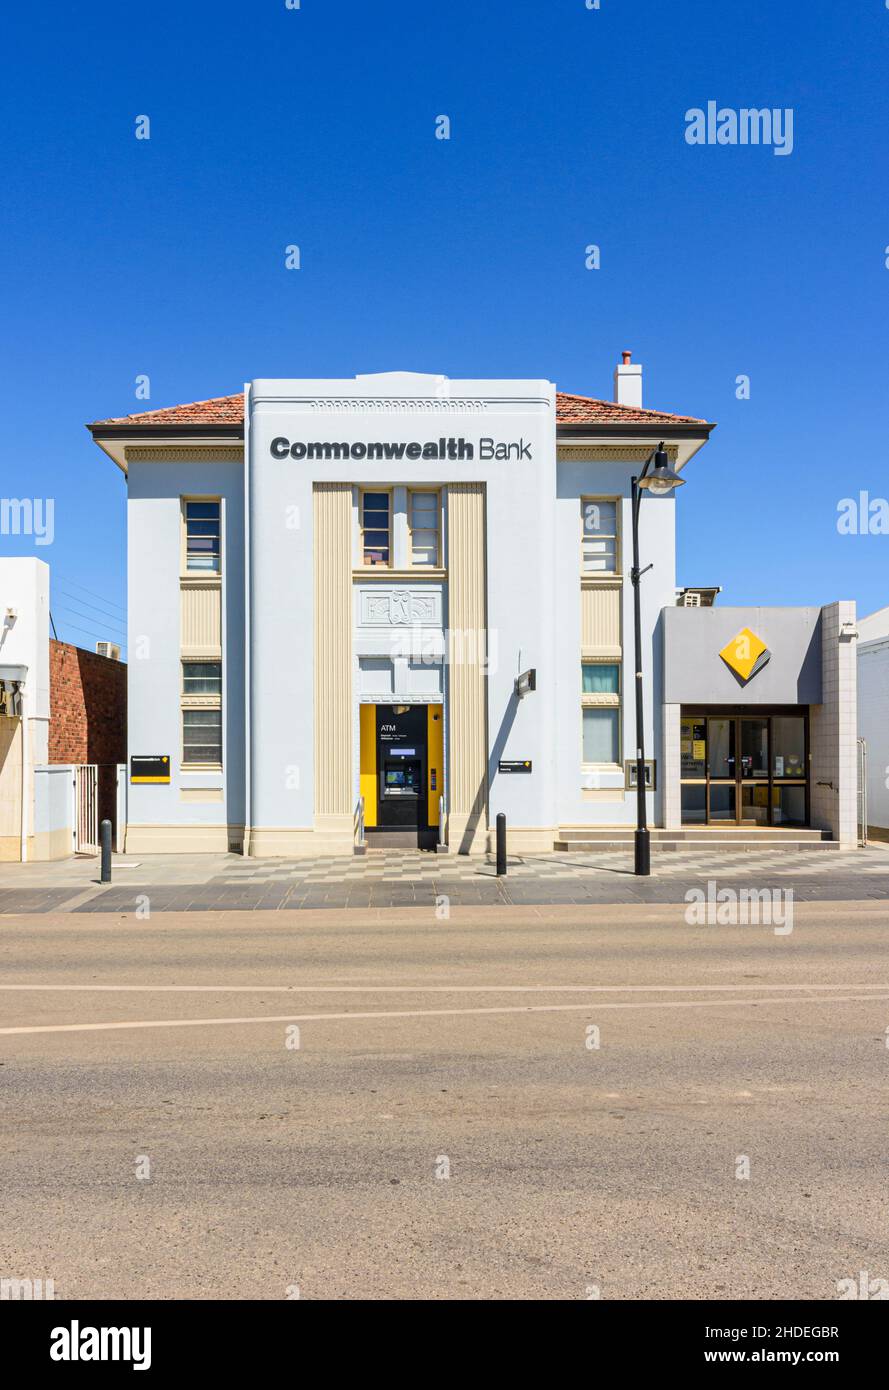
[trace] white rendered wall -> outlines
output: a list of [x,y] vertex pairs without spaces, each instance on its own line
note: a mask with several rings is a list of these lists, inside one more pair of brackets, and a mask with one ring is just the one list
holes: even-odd
[[[631,477],[641,471],[641,463],[563,460],[558,463],[558,491],[556,514],[554,623],[557,658],[557,705],[553,734],[558,768],[558,825],[636,825],[636,793],[624,789],[624,775],[605,773],[598,779],[607,798],[584,798],[582,787],[580,497],[622,497],[620,505],[622,671],[622,759],[636,756],[633,589],[629,578],[632,561]],[[640,555],[642,567],[653,566],[641,580],[643,651],[644,732],[646,759],[657,759],[657,790],[646,797],[650,824],[662,825],[663,728],[661,714],[663,679],[659,625],[661,608],[675,601],[675,497],[644,497],[640,508]]]
[[[494,655],[488,679],[490,813],[503,810],[515,826],[555,825],[555,784],[552,733],[555,717],[555,682],[552,568],[555,484],[555,389],[546,381],[459,380],[398,373],[347,380],[259,381],[252,384],[250,428],[251,583],[252,824],[264,827],[311,828],[314,800],[312,485],[316,479],[370,486],[444,486],[453,481],[483,482],[486,488],[488,629]],[[276,436],[305,441],[435,441],[442,437],[464,437],[476,447],[474,459],[450,461],[332,461],[273,459],[269,446]],[[477,446],[483,436],[506,442],[523,439],[532,458],[482,461]],[[539,691],[518,705],[513,698],[513,677],[531,665],[538,669]],[[496,774],[497,758],[532,758],[532,776],[503,777]]]
[[[244,825],[244,632],[243,471],[241,462],[130,462],[128,485],[128,755],[168,755],[172,758],[171,784],[129,786],[128,826]],[[222,499],[223,771],[181,772],[181,496],[218,496]],[[196,804],[181,800],[182,788],[224,788],[224,801]]]
[[858,705],[859,735],[865,739],[867,748],[867,819],[870,826],[889,833],[889,701],[889,638],[872,642],[860,643],[858,649]]

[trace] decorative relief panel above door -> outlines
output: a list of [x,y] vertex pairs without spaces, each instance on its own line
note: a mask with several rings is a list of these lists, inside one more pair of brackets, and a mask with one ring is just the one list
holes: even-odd
[[371,588],[359,589],[358,625],[363,628],[372,628],[406,626],[442,627],[442,591],[440,587],[421,586],[413,587],[398,586],[386,587],[376,584]]

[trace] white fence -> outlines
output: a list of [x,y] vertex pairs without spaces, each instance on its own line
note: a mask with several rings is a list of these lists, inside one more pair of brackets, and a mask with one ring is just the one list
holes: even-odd
[[96,764],[89,765],[75,765],[73,786],[74,794],[74,854],[97,855],[99,850],[98,801],[98,769]]
[[116,812],[114,848],[116,853],[123,854],[125,849],[126,828],[128,811],[127,806],[127,764],[117,764],[116,796]]

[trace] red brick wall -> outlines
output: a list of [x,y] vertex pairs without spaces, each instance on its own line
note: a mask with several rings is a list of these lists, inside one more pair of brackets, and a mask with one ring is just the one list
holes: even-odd
[[126,761],[126,664],[51,639],[50,644],[50,702],[49,763],[122,763]]
[[99,816],[115,820],[114,790],[117,764],[126,762],[126,698],[127,664],[54,640],[50,640],[50,713],[48,758],[50,763],[95,763],[99,765]]

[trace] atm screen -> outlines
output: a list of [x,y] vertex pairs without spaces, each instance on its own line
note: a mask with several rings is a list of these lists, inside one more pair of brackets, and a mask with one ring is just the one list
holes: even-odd
[[408,760],[396,762],[392,760],[386,760],[384,766],[384,795],[399,796],[419,796],[421,770],[420,762],[416,760]]

